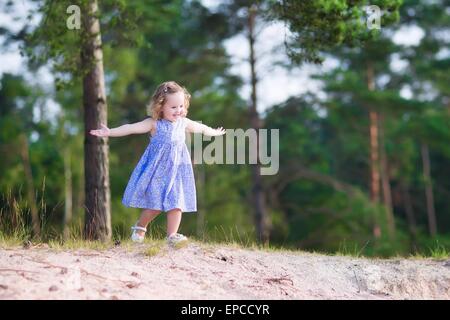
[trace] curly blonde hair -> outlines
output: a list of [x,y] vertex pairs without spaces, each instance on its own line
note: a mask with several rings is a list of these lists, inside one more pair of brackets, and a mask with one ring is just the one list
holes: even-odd
[[162,119],[162,109],[166,101],[169,94],[173,94],[177,92],[184,92],[184,102],[185,112],[183,116],[186,116],[190,104],[190,100],[191,96],[185,87],[181,86],[174,81],[170,81],[162,83],[158,86],[153,95],[147,107],[147,111],[150,116],[155,120]]

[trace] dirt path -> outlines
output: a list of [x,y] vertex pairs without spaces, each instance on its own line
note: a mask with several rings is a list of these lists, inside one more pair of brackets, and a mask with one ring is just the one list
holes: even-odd
[[154,256],[145,255],[148,244],[129,248],[117,247],[107,250],[57,250],[46,248],[0,248],[0,299],[450,299],[450,261],[416,260],[411,259],[372,260],[339,256],[328,256],[298,252],[270,252],[191,243],[184,248],[172,249],[165,247]]

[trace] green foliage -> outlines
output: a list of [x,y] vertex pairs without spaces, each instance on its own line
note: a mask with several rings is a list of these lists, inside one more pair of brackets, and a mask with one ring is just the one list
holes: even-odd
[[293,61],[299,64],[306,62],[320,63],[324,59],[320,55],[320,51],[328,51],[337,45],[347,45],[352,47],[361,46],[366,42],[375,38],[380,32],[376,29],[371,30],[367,29],[364,7],[368,5],[378,5],[383,12],[381,23],[383,27],[397,21],[399,17],[398,10],[401,4],[402,0],[388,0],[376,1],[354,0],[350,1],[341,0],[300,1],[292,0],[278,1],[272,0],[273,16],[286,22],[293,35],[286,43],[289,55]]

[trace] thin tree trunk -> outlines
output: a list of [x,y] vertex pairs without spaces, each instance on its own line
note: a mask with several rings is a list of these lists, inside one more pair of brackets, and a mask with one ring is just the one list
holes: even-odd
[[[375,110],[371,109],[369,110],[370,126],[370,172],[370,193],[371,201],[377,205],[380,201],[380,184],[379,161],[379,156],[378,149],[379,151],[378,134],[378,114]],[[375,79],[373,67],[370,61],[367,66],[367,82],[368,90],[373,91],[375,90]],[[373,232],[375,237],[381,237],[381,229],[379,225],[378,219],[376,216],[374,220]]]
[[90,130],[99,126],[107,123],[107,111],[101,42],[100,24],[98,17],[98,6],[96,0],[91,0],[88,5],[88,14],[84,15],[84,25],[87,35],[82,51],[81,58],[83,70],[88,70],[87,74],[83,78],[83,95],[85,130],[85,155],[84,159],[85,167],[85,223],[84,234],[85,238],[93,240],[109,241],[111,236],[110,195],[109,172],[108,145],[108,139],[96,137],[89,134]]
[[27,185],[27,198],[30,208],[31,213],[32,223],[33,236],[39,238],[41,235],[39,214],[38,213],[38,209],[36,203],[35,191],[29,153],[29,145],[28,140],[25,134],[21,134],[20,141],[21,139],[21,144],[20,153],[26,181]]
[[405,182],[401,180],[400,185],[400,187],[402,195],[402,200],[406,214],[408,224],[408,228],[412,239],[413,245],[414,248],[417,236],[417,227],[413,208],[411,199],[408,188]]
[[389,170],[384,141],[385,141],[384,128],[384,116],[382,112],[379,117],[379,128],[380,146],[381,166],[380,170],[381,174],[381,179],[383,191],[383,197],[385,209],[389,238],[393,239],[395,235],[395,217],[394,219],[392,200],[391,187],[389,179]]
[[[254,210],[254,214],[258,241],[267,244],[269,240],[271,223],[266,208],[266,203],[262,180],[261,173],[260,175],[261,166],[259,162],[259,137],[258,134],[256,143],[257,147],[257,156],[256,154],[257,164],[251,165],[252,179],[252,203]],[[248,23],[248,36],[250,51],[251,84],[251,95],[250,120],[252,128],[258,131],[261,127],[261,122],[257,110],[257,94],[256,90],[257,84],[257,79],[255,67],[256,63],[255,52],[254,53],[255,39],[254,30],[257,11],[257,7],[253,5],[249,8]]]
[[[76,205],[74,208],[74,214],[73,219],[75,216],[79,218],[83,215],[84,211],[85,197],[85,188],[84,175],[81,175],[79,180],[78,182],[76,194]],[[79,233],[80,237],[83,233],[83,227],[82,220],[80,219],[76,219],[77,225],[76,223],[77,231],[77,236]],[[83,171],[84,173],[84,168]]]
[[434,200],[431,177],[430,172],[430,161],[428,145],[423,143],[421,146],[421,152],[423,164],[423,173],[425,188],[427,211],[428,223],[430,235],[434,237],[437,233],[436,214],[435,216]]
[[70,231],[69,226],[72,219],[73,214],[72,209],[72,179],[71,162],[71,158],[70,149],[66,146],[64,153],[64,159],[65,193],[65,207],[64,214],[63,231],[64,239],[68,239],[70,235]]

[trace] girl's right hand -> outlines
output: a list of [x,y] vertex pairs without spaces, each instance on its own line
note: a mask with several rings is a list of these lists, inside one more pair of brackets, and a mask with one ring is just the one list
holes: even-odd
[[90,131],[90,134],[95,136],[102,137],[108,137],[110,134],[110,129],[106,126],[102,124],[101,125],[101,129],[93,130]]

